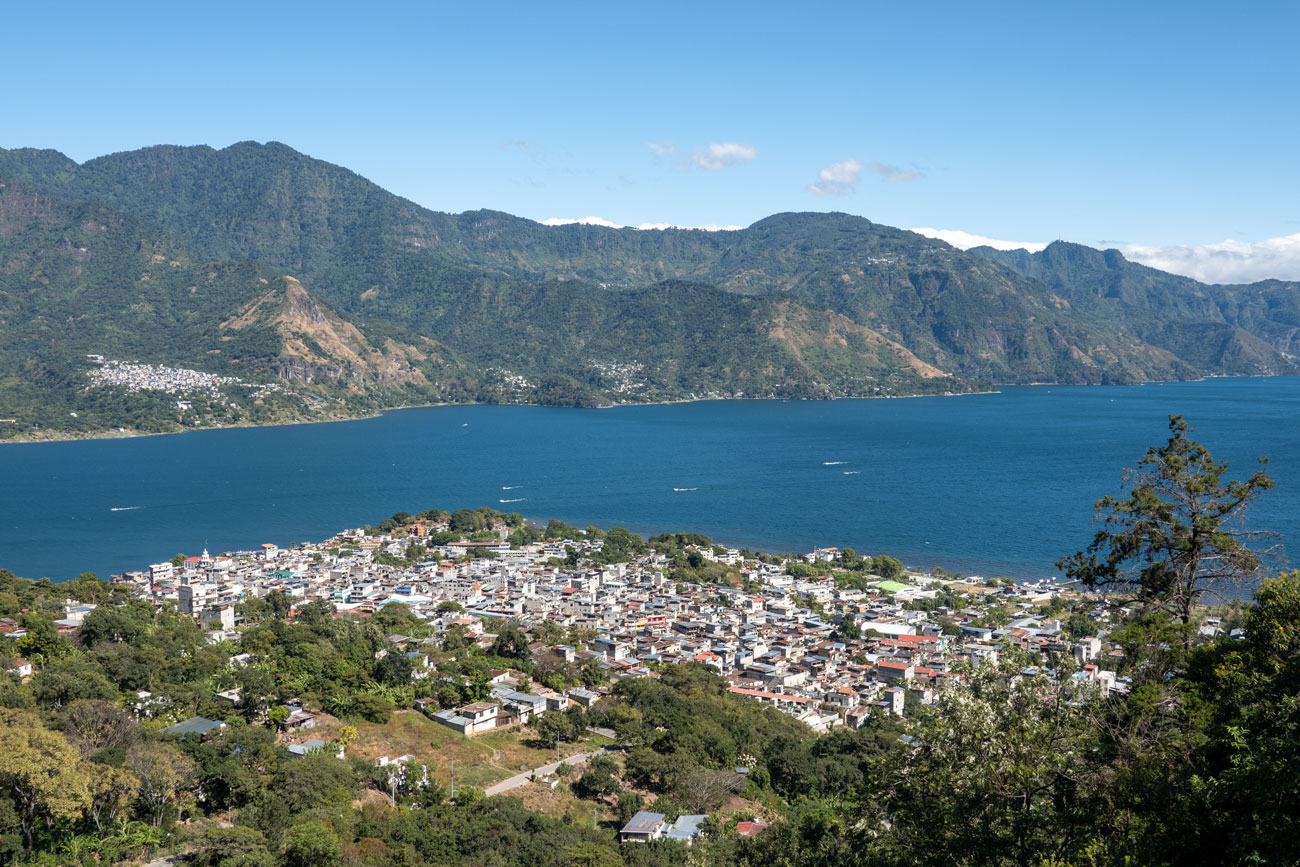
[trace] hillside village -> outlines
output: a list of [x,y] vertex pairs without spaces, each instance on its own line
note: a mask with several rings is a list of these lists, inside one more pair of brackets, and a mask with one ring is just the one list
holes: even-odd
[[[908,570],[891,557],[830,548],[781,557],[729,548],[692,533],[640,538],[625,529],[530,524],[521,516],[484,509],[403,514],[314,543],[175,557],[103,582],[88,573],[68,582],[63,593],[6,573],[9,617],[0,617],[8,673],[6,701],[65,717],[76,740],[111,718],[128,747],[86,747],[93,759],[59,761],[66,774],[116,761],[142,781],[161,756],[181,770],[173,802],[136,805],[137,815],[201,823],[165,845],[210,854],[220,851],[232,806],[256,823],[249,844],[280,847],[277,813],[260,813],[263,797],[280,797],[291,812],[315,809],[318,785],[330,785],[329,803],[397,822],[410,810],[515,811],[618,850],[626,863],[688,860],[783,850],[805,796],[834,799],[876,778],[877,768],[918,766],[960,744],[961,707],[979,707],[979,725],[1000,733],[1026,697],[1046,727],[1028,742],[1056,762],[1060,745],[1044,742],[1059,710],[1075,716],[1143,700],[1145,666],[1133,664],[1132,621],[1122,607],[1052,579],[1026,583]],[[1198,614],[1201,638],[1244,636],[1236,608],[1222,618]],[[359,832],[343,828],[324,840],[352,851]],[[31,711],[10,711],[14,731],[37,724]],[[1247,641],[1199,642],[1209,652]],[[253,788],[227,786],[242,773]]]
[[[893,580],[866,574],[866,586],[841,586],[830,575],[843,558],[836,548],[819,548],[801,558],[745,558],[741,551],[708,544],[688,544],[689,556],[738,569],[744,586],[695,584],[670,580],[672,559],[654,550],[598,567],[586,562],[604,546],[603,538],[549,539],[512,547],[503,528],[491,540],[422,545],[425,560],[392,566],[417,543],[451,535],[442,524],[413,523],[393,530],[349,529],[320,543],[284,548],[267,542],[260,550],[196,556],[113,577],[156,604],[171,603],[206,626],[211,641],[239,640],[240,602],[280,591],[298,608],[314,600],[331,604],[338,615],[368,617],[396,601],[429,626],[426,638],[390,635],[391,652],[408,656],[414,682],[439,678],[429,659],[453,628],[487,649],[497,640],[492,624],[516,623],[526,630],[546,622],[591,639],[580,644],[531,642],[531,660],[598,666],[601,682],[654,677],[657,663],[701,662],[729,681],[731,692],[768,703],[822,733],[838,726],[858,728],[875,712],[901,715],[959,683],[958,661],[995,664],[1006,646],[1021,647],[1050,666],[1067,657],[1078,678],[1114,695],[1128,689],[1113,670],[1122,653],[1091,634],[1069,639],[1062,621],[1046,615],[1064,597],[1084,598],[1053,579],[1023,584],[908,572]],[[600,694],[589,689],[515,691],[518,680],[503,670],[494,680],[491,699],[440,709],[433,698],[416,699],[417,706],[457,732],[472,735],[577,704],[590,707]],[[1097,623],[1107,617],[1104,606],[1096,604]],[[69,611],[68,625],[75,625],[79,611]]]

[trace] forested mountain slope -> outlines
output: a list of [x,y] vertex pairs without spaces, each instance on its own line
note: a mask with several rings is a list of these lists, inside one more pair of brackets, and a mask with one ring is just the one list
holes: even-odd
[[[359,328],[331,310],[298,282],[252,260],[198,261],[174,237],[125,212],[97,203],[67,204],[11,180],[0,184],[0,399],[1,435],[94,432],[109,428],[155,431],[233,423],[258,423],[344,414],[404,401],[462,398],[473,380],[453,357],[430,340],[388,323]],[[94,355],[108,360],[187,369],[243,381],[180,396],[191,408],[180,407],[177,394],[93,384]]]
[[[0,183],[29,195],[28,216],[13,199],[5,222],[3,276],[11,328],[47,330],[45,353],[63,353],[54,367],[66,371],[75,355],[127,352],[219,373],[236,356],[242,369],[341,387],[374,407],[426,400],[478,400],[590,405],[716,395],[832,397],[959,391],[1011,382],[1122,383],[1223,373],[1294,373],[1288,353],[1296,332],[1294,288],[1207,287],[1167,275],[1122,281],[1121,301],[1108,300],[1115,274],[1106,262],[1069,272],[1012,256],[972,252],[846,214],[779,213],[740,231],[642,230],[576,225],[552,227],[492,210],[451,215],[422,208],[343,168],[306,156],[282,144],[245,142],[225,148],[158,146],[77,163],[54,151],[0,150]],[[235,327],[271,284],[310,293],[315,306],[335,317],[335,357],[285,333],[285,321],[268,315]],[[125,227],[86,246],[80,212],[110,214]],[[238,276],[203,296],[197,270]],[[32,390],[31,380],[7,362],[7,388]],[[29,218],[42,209],[63,215],[43,223]],[[69,265],[81,247],[94,252],[87,261]],[[348,327],[370,343],[359,349]],[[45,309],[57,297],[61,316]],[[162,310],[166,327],[148,318]]]
[[984,246],[969,251],[1012,268],[1051,287],[1078,308],[1110,321],[1128,323],[1144,340],[1168,349],[1183,359],[1207,371],[1228,374],[1294,374],[1300,350],[1300,284],[1273,280],[1246,285],[1211,285],[1128,261],[1117,249],[1100,250],[1069,242],[1055,242],[1038,254],[1023,250],[1001,251]]

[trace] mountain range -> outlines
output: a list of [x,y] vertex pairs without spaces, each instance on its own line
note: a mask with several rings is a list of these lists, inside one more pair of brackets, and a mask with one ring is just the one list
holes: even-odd
[[[1300,342],[1298,284],[1270,280],[1244,286],[1211,286],[1128,262],[1119,253],[1059,242],[1041,252],[968,250],[842,213],[780,213],[738,231],[618,229],[586,225],[549,226],[493,210],[450,214],[425,209],[346,170],[278,144],[239,143],[226,148],[158,146],[77,163],[55,150],[0,150],[0,439],[351,416],[393,406],[442,402],[519,402],[574,406],[738,396],[817,398],[963,392],[1012,383],[1129,383],[1215,375],[1296,374]],[[156,392],[90,385],[91,356],[197,370],[242,380],[196,401]]]

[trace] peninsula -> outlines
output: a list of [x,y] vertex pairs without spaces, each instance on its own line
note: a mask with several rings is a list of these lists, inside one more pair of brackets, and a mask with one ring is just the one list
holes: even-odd
[[[814,828],[832,849],[798,856],[809,867],[845,863],[842,847],[869,846],[875,860],[939,845],[1041,852],[1071,839],[1068,828],[1089,821],[1127,757],[1109,752],[1096,721],[1141,712],[1173,725],[1179,705],[1149,704],[1154,690],[1210,689],[1223,674],[1159,674],[1184,637],[1194,666],[1223,653],[1247,666],[1271,623],[1300,618],[1300,578],[1293,574],[1264,585],[1254,606],[1198,607],[1189,633],[1147,606],[1124,607],[1053,581],[1028,583],[910,571],[892,557],[827,548],[785,557],[727,548],[689,532],[643,539],[626,530],[529,525],[520,515],[484,509],[404,513],[309,544],[173,558],[103,581],[90,574],[60,584],[26,581],[0,569],[0,635],[7,677],[0,681],[0,741],[8,745],[0,774],[29,805],[3,826],[19,855],[56,847],[126,863],[169,851],[217,865],[241,851],[249,863],[376,864],[402,850],[428,864],[529,856],[553,864],[786,864]],[[1004,836],[994,824],[954,818],[957,799],[993,816],[1005,813],[1008,784],[1035,810],[1034,830]],[[888,804],[889,828],[862,839],[856,798],[871,817]],[[1141,721],[1145,752],[1165,743]],[[938,797],[954,810],[921,810],[921,798]],[[1063,805],[1050,791],[1069,780],[1075,788]],[[1124,838],[1104,845],[1147,847],[1150,838]],[[1177,767],[1144,770],[1153,783]],[[1097,839],[1115,824],[1095,818]],[[1107,809],[1142,815],[1127,801]]]

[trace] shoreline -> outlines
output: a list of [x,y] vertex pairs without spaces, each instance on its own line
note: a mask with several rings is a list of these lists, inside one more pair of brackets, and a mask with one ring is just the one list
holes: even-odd
[[215,431],[259,429],[370,420],[392,413],[406,410],[457,407],[527,407],[582,411],[600,411],[633,407],[649,407],[708,402],[756,401],[797,402],[829,402],[851,400],[888,400],[961,397],[1000,394],[1002,388],[1011,386],[999,386],[995,388],[975,391],[928,394],[883,395],[818,398],[746,397],[706,396],[639,402],[628,401],[593,407],[557,406],[533,403],[450,403],[406,404],[350,416],[283,421],[266,424],[235,424],[193,428],[184,430],[153,432],[127,431],[102,431],[82,435],[58,434],[48,437],[20,437],[0,439],[0,447],[8,445],[31,445],[110,440],[125,440]]
[[[138,444],[0,451],[16,486],[0,545],[7,553],[0,565],[30,576],[71,577],[87,569],[106,574],[137,567],[160,539],[169,552],[211,543],[218,548],[242,548],[264,539],[320,539],[342,526],[427,501],[482,503],[537,519],[556,517],[577,526],[621,524],[646,535],[689,528],[736,547],[765,551],[800,551],[827,544],[889,552],[911,566],[939,565],[966,573],[1021,578],[1050,576],[1063,547],[1053,542],[1060,527],[1078,526],[1080,540],[1093,516],[1089,504],[1117,484],[1117,470],[1148,448],[1166,414],[1238,406],[1229,418],[1278,418],[1300,392],[1300,378],[1213,379],[1180,387],[1036,389],[1017,387],[967,402],[780,401],[746,398],[747,403],[604,414],[497,410],[405,413],[363,427],[297,428],[238,436],[161,440]],[[965,448],[1010,480],[1024,452],[1004,452],[1004,432],[1053,459],[1046,478],[993,485],[961,459]],[[1218,436],[1241,453],[1228,455],[1234,462],[1296,454],[1296,441],[1274,426],[1265,444],[1241,434],[1242,422],[1225,417]],[[1080,454],[1057,455],[1061,423],[1076,419],[1098,423],[1131,445],[1124,449],[1086,425]],[[593,431],[599,448],[577,455],[549,440],[520,453],[521,428],[559,437]],[[598,431],[632,434],[655,463],[632,467],[620,441]],[[1024,497],[1049,483],[1054,486],[1034,515],[1018,515]],[[1266,529],[1295,528],[1294,513],[1275,512]],[[1135,430],[1125,405],[1139,408],[1152,437]],[[364,468],[366,485],[354,487],[339,467]],[[753,459],[726,446],[732,440],[754,444]],[[1277,504],[1294,503],[1297,485],[1287,481]],[[824,468],[821,463],[849,458],[862,465]],[[700,456],[680,454],[680,441],[701,447]],[[964,436],[954,444],[944,432],[951,422]],[[386,445],[417,448],[406,459]],[[668,493],[700,485],[698,493]],[[523,484],[532,490],[500,492]],[[490,428],[491,443],[478,445]]]
[[313,418],[264,424],[232,424],[163,432],[117,431],[101,431],[82,435],[58,434],[48,437],[17,437],[0,439],[0,447],[8,445],[29,445],[106,440],[120,440],[179,435],[200,432],[284,427],[370,420],[396,411],[450,407],[515,406],[570,410],[587,410],[598,411],[632,407],[665,406],[713,401],[772,401],[829,402],[849,400],[889,400],[1000,395],[1005,388],[1048,388],[1137,387],[1157,385],[1204,382],[1223,379],[1266,379],[1281,375],[1213,374],[1194,378],[1175,380],[1152,380],[1127,384],[1097,383],[1084,384],[1043,382],[998,384],[988,389],[927,394],[873,395],[818,398],[805,398],[704,396],[640,402],[627,401],[592,407],[556,406],[533,403],[450,403],[406,404],[343,417]]

